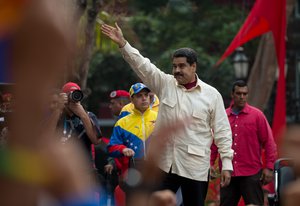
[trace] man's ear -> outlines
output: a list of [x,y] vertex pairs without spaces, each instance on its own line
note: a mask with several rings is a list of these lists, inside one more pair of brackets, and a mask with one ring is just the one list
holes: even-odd
[[193,68],[193,70],[196,74],[197,68],[197,64],[195,62],[191,65]]

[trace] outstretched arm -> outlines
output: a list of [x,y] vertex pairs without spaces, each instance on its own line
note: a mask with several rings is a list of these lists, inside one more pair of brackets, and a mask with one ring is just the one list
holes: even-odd
[[101,29],[102,33],[108,37],[120,47],[120,51],[124,59],[131,67],[134,71],[145,84],[155,93],[160,96],[163,91],[165,87],[169,86],[171,83],[175,84],[175,80],[173,75],[168,75],[163,72],[159,69],[147,58],[140,54],[140,52],[129,44],[124,37],[122,31],[119,26],[115,22],[115,27],[105,24],[101,24]]
[[115,27],[106,24],[102,24],[101,27],[101,29],[102,33],[109,37],[109,38],[117,44],[118,44],[120,48],[124,47],[126,43],[126,41],[124,37],[121,28],[117,25],[119,24],[115,23]]

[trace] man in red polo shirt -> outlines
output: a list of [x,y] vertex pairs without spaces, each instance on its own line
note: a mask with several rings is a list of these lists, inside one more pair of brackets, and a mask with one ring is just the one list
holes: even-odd
[[[262,186],[271,182],[273,178],[273,169],[277,154],[276,144],[275,144],[271,129],[265,115],[258,109],[252,106],[247,103],[248,95],[248,86],[244,81],[240,80],[233,84],[231,96],[232,96],[232,102],[230,107],[226,109],[232,132],[232,148],[234,151],[234,156],[232,161],[233,169],[231,181],[228,187],[224,187],[220,189],[221,201],[221,206],[234,206],[238,204],[241,196],[242,196],[246,205],[264,205],[264,196]],[[262,157],[262,149],[265,149],[265,167],[263,166]],[[214,161],[215,153],[216,147],[212,147],[212,162]]]

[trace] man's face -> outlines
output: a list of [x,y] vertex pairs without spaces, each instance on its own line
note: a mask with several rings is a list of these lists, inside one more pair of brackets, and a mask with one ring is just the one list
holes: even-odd
[[132,103],[134,104],[135,108],[141,112],[142,112],[146,111],[149,107],[150,103],[150,100],[149,91],[148,91],[144,89],[138,93],[133,95],[131,98]]
[[247,86],[243,87],[235,86],[234,93],[233,91],[231,95],[233,100],[234,105],[233,106],[237,108],[241,108],[240,109],[244,108],[245,104],[247,103],[248,95],[248,88]]
[[178,84],[183,85],[195,81],[196,66],[196,62],[191,65],[185,60],[187,60],[186,57],[176,57],[174,58],[173,59],[173,70],[172,72],[174,76],[178,83]]
[[120,113],[124,105],[123,105],[119,99],[111,99],[110,102],[109,107],[113,115],[118,116]]

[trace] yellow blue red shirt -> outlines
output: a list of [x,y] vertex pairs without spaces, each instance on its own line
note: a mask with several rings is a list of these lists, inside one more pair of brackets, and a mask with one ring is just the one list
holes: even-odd
[[125,148],[130,148],[134,150],[135,154],[134,158],[144,158],[146,150],[148,139],[154,128],[155,122],[157,117],[157,113],[149,108],[143,113],[144,114],[133,108],[132,113],[118,120],[114,127],[113,132],[108,145],[108,150],[110,155],[114,157],[123,157],[122,150]]
[[108,150],[111,156],[116,157],[123,157],[122,150],[125,148],[130,148],[134,150],[135,154],[134,158],[143,158],[144,156],[148,138],[152,132],[154,127],[157,116],[157,112],[153,111],[149,107],[143,114],[134,108],[132,111],[132,113],[118,120],[114,127],[113,132],[108,145]]
[[125,148],[132,148],[135,152],[135,158],[144,158],[146,153],[146,149],[149,139],[149,137],[152,132],[154,128],[157,116],[157,112],[153,111],[149,107],[143,114],[134,108],[130,114],[118,120],[114,127],[112,135],[109,143],[107,147],[110,156],[118,158],[119,162],[118,168],[121,172],[122,177],[128,169],[129,159],[122,154],[122,150]]

